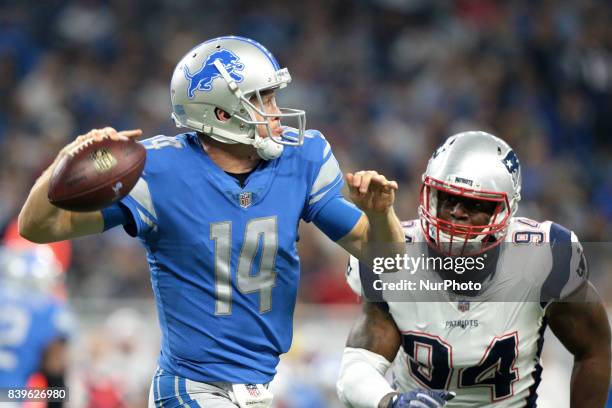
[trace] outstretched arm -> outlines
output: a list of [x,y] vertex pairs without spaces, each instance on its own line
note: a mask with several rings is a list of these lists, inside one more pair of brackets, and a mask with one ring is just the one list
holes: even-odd
[[[368,253],[366,245],[371,244],[370,250],[375,250],[378,256],[385,255],[392,256],[403,249],[404,235],[400,222],[394,211],[393,206],[398,185],[395,181],[390,181],[384,176],[379,174],[375,171],[361,171],[354,174],[348,173],[346,178],[349,189],[351,199],[364,213],[350,233],[337,242],[350,253],[360,259],[366,260],[372,255]],[[402,248],[394,248],[392,244],[402,244]],[[381,255],[380,250],[389,253]]]
[[52,164],[46,169],[33,186],[19,215],[18,223],[20,234],[28,240],[39,243],[53,242],[101,232],[105,226],[101,211],[79,213],[63,210],[50,204],[47,197],[50,179],[54,169],[64,156],[79,145],[92,139],[98,141],[106,137],[118,140],[141,136],[142,131],[134,130],[118,132],[108,127],[103,129],[95,129],[79,137],[61,150]]
[[[581,302],[559,302],[551,304],[547,310],[547,317],[552,331],[574,356],[574,364],[571,378],[570,391],[571,408],[601,408],[605,406],[610,382],[611,348],[611,336],[607,313],[600,299],[595,301]],[[594,291],[587,282],[580,291]]]

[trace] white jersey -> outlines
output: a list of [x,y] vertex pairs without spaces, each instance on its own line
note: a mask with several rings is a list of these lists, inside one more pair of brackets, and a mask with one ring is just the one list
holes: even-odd
[[[545,312],[548,301],[540,301],[540,297],[550,300],[562,298],[576,289],[587,279],[586,264],[576,236],[566,229],[549,221],[540,223],[524,218],[512,218],[505,241],[500,247],[488,291],[509,301],[471,301],[470,297],[451,295],[444,301],[411,301],[411,291],[404,292],[402,301],[385,301],[388,309],[402,335],[402,344],[391,368],[393,385],[400,393],[420,388],[452,390],[457,394],[447,407],[535,407],[541,372],[540,360],[546,323]],[[359,274],[360,262],[351,257],[347,278],[353,290],[360,294],[362,290]],[[425,241],[418,221],[403,223],[408,244]],[[546,245],[544,250],[524,251],[531,246],[519,244],[528,242],[557,243],[575,243],[571,245]]]

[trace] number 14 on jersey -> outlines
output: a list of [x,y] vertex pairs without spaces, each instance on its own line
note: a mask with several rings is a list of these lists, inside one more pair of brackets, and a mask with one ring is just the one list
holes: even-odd
[[[264,313],[270,311],[272,307],[272,289],[276,282],[275,262],[278,244],[277,216],[250,219],[245,228],[243,242],[236,268],[236,285],[239,291],[243,294],[259,292],[259,312]],[[215,314],[220,315],[230,315],[232,311],[232,271],[231,267],[232,231],[232,221],[224,221],[210,224],[210,239],[214,241],[216,293]],[[256,273],[252,274],[253,267],[257,257],[260,253]]]

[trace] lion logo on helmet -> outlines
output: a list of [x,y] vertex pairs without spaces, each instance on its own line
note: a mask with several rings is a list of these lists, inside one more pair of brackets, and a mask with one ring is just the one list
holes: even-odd
[[238,73],[238,71],[243,71],[244,67],[243,63],[239,62],[239,58],[231,51],[222,48],[209,55],[199,70],[191,74],[186,64],[182,67],[186,78],[189,82],[188,95],[191,100],[194,97],[195,91],[202,91],[209,92],[212,88],[212,83],[214,79],[221,76],[219,71],[214,64],[216,60],[220,61],[230,76],[237,82],[242,82],[243,76]]

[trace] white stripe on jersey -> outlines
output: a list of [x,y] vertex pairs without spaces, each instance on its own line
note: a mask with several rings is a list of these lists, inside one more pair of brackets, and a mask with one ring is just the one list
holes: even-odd
[[153,201],[151,196],[147,182],[144,179],[140,178],[132,190],[129,195],[133,199],[150,213],[154,218],[155,224],[157,220],[157,215],[153,205]]
[[330,185],[329,188],[323,189],[325,190],[320,193],[319,193],[310,199],[309,204],[310,205],[311,205],[317,202],[321,199],[336,185],[342,181],[342,177],[340,176],[341,177],[337,177],[335,182]]
[[310,194],[311,200],[311,204],[313,203],[312,200],[316,197],[313,197],[317,195],[333,183],[337,179],[338,175],[341,175],[341,171],[337,161],[331,154],[325,163],[321,167],[318,174],[316,179],[313,184]]
[[323,152],[323,158],[325,158],[327,156],[331,149],[329,142],[325,141],[326,145]]
[[137,211],[141,220],[148,225],[151,229],[155,229],[156,227],[156,223],[149,217],[139,209]]

